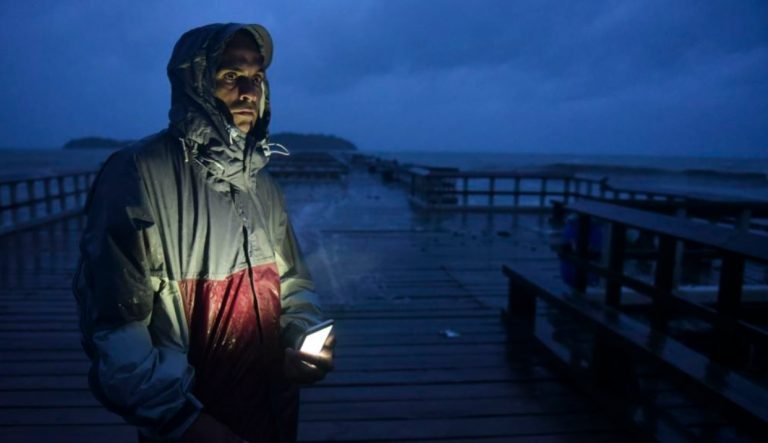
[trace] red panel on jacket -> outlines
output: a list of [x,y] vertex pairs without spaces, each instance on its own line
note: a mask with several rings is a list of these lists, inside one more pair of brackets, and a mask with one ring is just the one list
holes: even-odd
[[189,361],[196,370],[194,393],[203,403],[206,410],[245,436],[257,430],[263,435],[270,428],[274,428],[275,417],[270,410],[270,392],[279,382],[279,373],[282,367],[282,353],[279,341],[280,330],[279,319],[281,309],[279,295],[280,281],[276,266],[272,263],[255,267],[241,271],[221,280],[182,280],[180,286],[189,328],[190,344]]

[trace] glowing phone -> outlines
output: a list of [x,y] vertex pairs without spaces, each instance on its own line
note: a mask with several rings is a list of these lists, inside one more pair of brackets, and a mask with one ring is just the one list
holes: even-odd
[[299,350],[310,354],[319,354],[332,330],[334,322],[332,319],[318,324],[306,330],[302,338]]

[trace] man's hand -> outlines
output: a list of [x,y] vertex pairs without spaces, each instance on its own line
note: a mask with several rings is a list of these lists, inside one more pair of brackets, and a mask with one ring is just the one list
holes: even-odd
[[245,440],[239,437],[226,426],[210,415],[202,412],[182,436],[181,441],[183,443],[245,443]]
[[305,353],[289,348],[285,349],[284,366],[284,375],[287,380],[301,385],[305,385],[314,383],[324,379],[328,372],[332,371],[334,367],[333,362],[333,358],[335,343],[335,335],[331,334],[326,341],[323,348],[319,354],[311,354]]

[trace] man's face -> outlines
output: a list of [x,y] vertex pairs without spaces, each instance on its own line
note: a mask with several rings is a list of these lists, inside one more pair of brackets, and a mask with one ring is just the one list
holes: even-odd
[[263,69],[263,59],[258,50],[258,46],[253,38],[245,32],[238,32],[232,37],[222,55],[215,77],[214,95],[226,104],[231,114],[235,125],[244,133],[248,133],[258,120],[259,106],[263,92],[263,81],[265,77]]

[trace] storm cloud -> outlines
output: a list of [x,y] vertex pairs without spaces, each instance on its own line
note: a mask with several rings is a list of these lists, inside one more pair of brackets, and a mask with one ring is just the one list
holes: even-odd
[[276,57],[269,73],[273,90],[273,130],[337,134],[369,150],[442,150],[766,156],[768,145],[768,2],[760,1],[530,1],[375,0],[265,2],[261,1],[34,1],[4,2],[0,8],[0,36],[3,42],[1,81],[4,99],[0,112],[0,136],[4,147],[58,146],[73,137],[91,134],[134,139],[164,128],[170,93],[164,68],[175,40],[188,28],[211,22],[234,21],[263,23],[274,34]]

